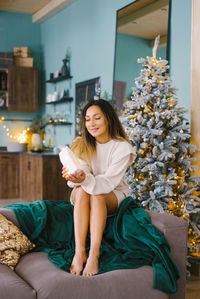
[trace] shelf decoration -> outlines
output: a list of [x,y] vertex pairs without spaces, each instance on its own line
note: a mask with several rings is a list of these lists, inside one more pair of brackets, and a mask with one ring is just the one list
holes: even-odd
[[48,117],[42,118],[40,116],[36,116],[38,117],[35,117],[30,125],[30,133],[36,133],[41,134],[41,135],[45,133],[45,128],[48,123]]
[[51,120],[51,122],[50,120],[48,124],[51,125],[72,125],[72,123],[67,121],[61,120],[56,121],[58,120]]
[[61,76],[63,77],[68,76],[69,78],[70,74],[70,65],[71,53],[71,49],[69,48],[68,47],[66,51],[65,58],[61,61],[63,61],[63,65],[61,69]]
[[32,148],[35,152],[41,150],[43,148],[43,144],[42,137],[41,135],[37,133],[33,133],[31,138],[31,142]]
[[61,76],[63,77],[71,75],[70,74],[69,70],[69,66],[67,65],[68,61],[65,59],[61,60],[63,61],[63,65],[61,69]]
[[66,51],[65,58],[61,61],[63,61],[63,64],[60,71],[58,70],[57,69],[54,75],[54,73],[50,73],[50,77],[49,80],[46,80],[47,83],[55,83],[64,80],[72,78],[72,76],[70,74],[70,67],[71,53],[71,49],[68,47]]
[[40,135],[44,135],[45,133],[45,128],[49,125],[71,125],[72,123],[68,121],[69,117],[70,116],[66,113],[65,112],[62,116],[60,112],[56,112],[56,114],[52,116],[48,114],[43,119],[39,117],[37,117],[35,118],[30,126],[30,133],[39,133]]
[[52,94],[48,94],[46,100],[46,104],[52,104],[52,103],[54,104],[64,102],[69,102],[73,100],[73,98],[71,97],[69,97],[69,90],[65,91],[64,88],[60,91],[61,92],[56,91]]
[[59,112],[55,112],[55,115],[51,116],[49,116],[49,119],[48,124],[51,125],[70,125],[73,123],[69,122],[70,115],[69,114],[65,112],[63,113]]

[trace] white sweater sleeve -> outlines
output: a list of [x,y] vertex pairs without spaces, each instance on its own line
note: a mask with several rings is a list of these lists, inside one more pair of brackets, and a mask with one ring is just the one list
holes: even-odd
[[[80,159],[79,160],[79,161],[81,165],[81,169],[84,170],[84,171],[86,175],[86,178],[91,172],[91,168],[89,166],[84,160]],[[79,186],[82,184],[80,183],[74,183],[70,181],[67,181],[67,185],[71,188],[74,188],[75,186]]]
[[112,163],[104,174],[102,174],[94,176],[94,175],[90,173],[86,173],[86,179],[80,184],[85,191],[90,194],[96,195],[97,194],[105,194],[110,192],[114,190],[120,183],[123,179],[126,171],[128,167],[132,164],[136,156],[136,155],[131,145],[130,147],[126,147],[125,152],[123,148],[116,150],[116,151],[113,155]]

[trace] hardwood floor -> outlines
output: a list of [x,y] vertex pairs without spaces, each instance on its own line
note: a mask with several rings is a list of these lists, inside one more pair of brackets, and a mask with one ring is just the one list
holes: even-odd
[[[185,299],[200,299],[200,276],[191,275],[190,279],[187,280],[186,287],[186,295]],[[17,202],[20,202],[20,199],[0,199],[0,207]],[[200,265],[199,266],[200,268]]]
[[186,286],[186,295],[185,299],[200,299],[200,277],[196,276],[191,276],[189,280],[187,281]]

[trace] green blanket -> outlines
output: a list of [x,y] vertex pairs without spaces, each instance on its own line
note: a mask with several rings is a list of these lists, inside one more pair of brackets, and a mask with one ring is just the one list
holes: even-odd
[[[173,261],[170,255],[170,248],[163,234],[151,224],[149,217],[145,210],[137,205],[131,197],[127,197],[121,204],[116,215],[111,217],[108,217],[103,237],[100,251],[99,268],[98,274],[117,269],[131,269],[140,267],[144,265],[151,265],[154,270],[154,283],[153,287],[170,294],[177,292],[177,280],[180,276],[179,269]],[[48,259],[58,267],[68,272],[71,264],[74,253],[73,209],[72,205],[64,201],[52,202],[54,201],[36,201],[29,203],[20,203],[4,206],[7,208],[12,209],[15,213],[22,230],[36,246],[35,251],[44,251],[48,253]],[[86,241],[87,253],[89,250],[89,233]]]

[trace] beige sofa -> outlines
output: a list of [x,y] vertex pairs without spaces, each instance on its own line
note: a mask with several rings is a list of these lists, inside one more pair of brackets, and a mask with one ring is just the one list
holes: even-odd
[[[154,275],[152,266],[144,266],[137,269],[121,270],[117,270],[98,275],[91,277],[76,276],[61,270],[48,260],[46,252],[35,252],[29,253],[22,257],[13,272],[7,265],[0,264],[0,298],[3,299],[92,299],[164,299],[170,298],[179,299],[185,299],[186,262],[187,238],[187,222],[179,218],[172,216],[160,214],[153,212],[148,212],[153,225],[163,232],[171,247],[172,256],[181,271],[182,275],[178,282],[178,292],[172,296],[152,288]],[[11,210],[4,208],[0,208],[0,213],[5,216],[14,223],[19,226],[15,214]]]

